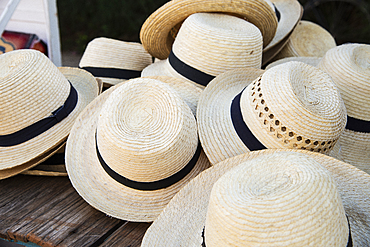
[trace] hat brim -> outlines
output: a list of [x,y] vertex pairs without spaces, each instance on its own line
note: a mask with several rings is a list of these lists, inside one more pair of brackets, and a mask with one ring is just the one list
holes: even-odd
[[254,0],[245,1],[245,0],[232,1],[226,2],[222,0],[172,0],[163,5],[149,16],[144,23],[140,31],[140,40],[146,50],[153,56],[160,59],[165,59],[169,56],[174,39],[173,35],[171,35],[175,28],[178,28],[185,19],[192,14],[202,12],[219,12],[234,15],[245,19],[258,27],[262,34],[264,46],[267,46],[271,41],[275,35],[277,27],[277,18],[273,10],[268,3],[264,1]]
[[18,166],[28,164],[30,168],[36,165],[32,160],[49,152],[54,147],[66,139],[73,124],[78,115],[84,108],[90,102],[99,94],[99,88],[96,79],[89,73],[81,69],[66,67],[60,67],[59,69],[62,73],[71,83],[78,93],[78,101],[75,108],[67,117],[45,132],[21,144],[9,147],[0,147],[0,170],[9,169]]
[[295,61],[301,62],[312,66],[317,67],[322,58],[320,57],[287,57],[275,61],[267,65],[265,69],[267,70],[277,65],[288,62]]
[[150,191],[143,191],[130,188],[118,182],[107,174],[98,159],[96,149],[96,138],[95,133],[97,126],[98,119],[101,109],[111,93],[119,87],[126,83],[122,83],[112,87],[105,91],[86,107],[76,121],[72,129],[66,145],[66,166],[67,172],[73,186],[84,200],[88,202],[93,207],[113,217],[126,220],[138,222],[151,222],[158,216],[164,207],[177,192],[189,181],[202,171],[209,167],[209,162],[204,153],[202,151],[197,162],[191,172],[178,182],[166,188]]
[[265,155],[276,153],[288,154],[293,152],[303,155],[308,155],[316,160],[320,163],[331,173],[335,180],[340,194],[345,211],[349,219],[352,237],[357,246],[369,246],[370,242],[370,209],[369,205],[370,189],[370,176],[362,171],[353,166],[328,156],[318,153],[302,150],[290,150],[268,149],[267,150],[255,151],[230,158],[204,171],[180,190],[149,228],[144,236],[141,246],[201,246],[202,242],[202,233],[205,223],[208,204],[212,187],[217,180],[229,170],[241,163],[248,160]]
[[[226,159],[249,151],[249,150],[240,139],[234,129],[230,114],[230,109],[232,101],[236,95],[240,93],[243,89],[264,73],[264,70],[249,68],[239,69],[226,72],[218,76],[209,83],[202,93],[198,103],[197,116],[198,130],[201,143],[204,151],[212,164],[215,164]],[[220,137],[224,137],[221,142]]]

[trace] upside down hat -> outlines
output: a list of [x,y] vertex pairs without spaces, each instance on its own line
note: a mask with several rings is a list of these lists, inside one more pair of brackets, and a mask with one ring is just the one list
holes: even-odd
[[88,103],[98,95],[99,90],[97,82],[91,74],[81,69],[63,67],[58,69],[42,52],[31,50],[16,50],[0,55],[0,124],[0,178],[5,178],[16,174],[36,165],[54,153],[63,145],[77,116]]
[[234,1],[212,0],[172,0],[163,5],[149,16],[141,27],[140,34],[140,40],[146,50],[153,56],[160,59],[165,59],[169,56],[176,34],[182,23],[187,17],[195,13],[204,12],[221,12],[240,17],[244,19],[258,27],[262,34],[264,47],[268,45],[275,35],[277,27],[277,20],[272,3],[268,0],[240,0]]
[[370,45],[366,44],[344,44],[331,49],[327,52],[318,65],[318,67],[326,72],[332,77],[340,92],[347,110],[347,125],[336,146],[331,155],[351,164],[364,171],[370,174],[370,154],[369,150],[370,140],[370,101],[369,97],[370,91],[369,87],[370,83]]
[[173,44],[171,52],[167,59],[151,64],[142,71],[141,76],[158,75],[165,75],[185,79],[203,88],[217,75],[226,71],[238,68],[250,67],[261,68],[262,52],[262,38],[260,30],[253,24],[234,16],[218,13],[196,13],[189,16],[183,23]]
[[268,148],[283,148],[304,149],[324,153],[328,153],[343,131],[346,123],[346,110],[340,94],[330,76],[315,67],[299,62],[288,62],[265,71],[248,68],[226,72],[216,77],[205,89],[202,93],[198,103],[197,116],[200,139],[204,150],[211,163],[215,164],[227,158],[250,151]]
[[323,154],[303,150],[271,149],[251,152],[230,158],[204,171],[191,181],[173,198],[160,215],[148,229],[143,239],[142,246],[288,246],[370,246],[370,209],[369,205],[370,189],[370,176],[353,166]]
[[164,82],[149,78],[136,78],[110,88],[94,100],[80,115],[72,129],[66,145],[66,166],[68,175],[74,187],[84,200],[97,209],[111,216],[121,219],[132,221],[149,222],[154,220],[177,191],[200,172],[209,167],[209,163],[199,144],[195,118],[189,107],[174,89]]

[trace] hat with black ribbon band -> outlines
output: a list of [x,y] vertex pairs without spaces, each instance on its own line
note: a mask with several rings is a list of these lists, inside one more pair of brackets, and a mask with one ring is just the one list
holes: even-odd
[[197,148],[192,158],[187,165],[184,166],[181,170],[174,174],[164,179],[159,180],[151,182],[140,182],[131,180],[119,174],[109,167],[109,166],[104,160],[99,151],[97,142],[97,138],[95,136],[96,140],[96,150],[98,159],[100,163],[109,176],[110,176],[115,180],[125,186],[135,189],[145,191],[151,191],[166,188],[176,183],[185,177],[194,167],[197,162],[201,152],[201,146],[199,142]]
[[231,117],[234,128],[239,137],[247,147],[250,151],[261,150],[266,148],[253,134],[248,127],[244,121],[243,118],[240,107],[240,98],[245,88],[244,88],[241,93],[240,93],[233,99],[230,110],[231,112]]
[[125,79],[127,80],[133,78],[140,77],[141,75],[141,71],[129,70],[125,69],[111,68],[88,67],[81,67],[81,69],[83,69],[89,72],[96,77],[103,77],[119,79]]
[[190,80],[205,86],[213,79],[216,77],[211,75],[210,75],[194,68],[188,65],[175,56],[177,55],[175,55],[172,50],[168,58],[169,62],[173,69],[174,69],[180,74]]
[[78,95],[76,90],[70,82],[70,92],[64,104],[53,112],[52,111],[52,115],[40,120],[35,123],[24,128],[11,134],[3,135],[0,136],[0,146],[5,147],[14,146],[25,142],[35,137],[48,130],[64,119],[74,110],[76,105],[78,101]]
[[355,131],[360,132],[370,133],[370,121],[367,121],[351,117],[347,115],[347,120],[346,129]]

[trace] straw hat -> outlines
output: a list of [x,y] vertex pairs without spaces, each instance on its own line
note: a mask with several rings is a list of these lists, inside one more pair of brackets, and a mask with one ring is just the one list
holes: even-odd
[[234,16],[218,13],[197,13],[191,15],[185,20],[180,29],[172,48],[171,54],[168,59],[153,63],[147,67],[142,71],[141,76],[164,75],[185,79],[203,88],[211,80],[219,74],[232,69],[248,67],[260,68],[262,55],[262,38],[260,30],[253,24]]
[[152,63],[152,58],[150,54],[148,54],[140,43],[132,42],[128,42],[102,37],[91,40],[88,44],[79,63],[79,67],[88,71],[94,75],[94,76],[102,79],[105,87],[107,87],[132,78],[140,77],[141,70]]
[[301,19],[303,14],[303,8],[299,1],[295,0],[272,0],[278,19],[278,24],[277,28],[276,33],[272,41],[263,50],[263,54],[262,65],[264,65],[270,61],[285,45],[287,43],[288,39],[291,34],[293,30]]
[[140,36],[140,40],[144,47],[152,56],[163,60],[169,56],[175,36],[183,21],[189,16],[195,13],[204,12],[221,12],[240,17],[248,21],[258,27],[262,34],[264,47],[269,44],[275,35],[277,27],[277,20],[272,3],[268,0],[239,0],[235,1],[211,0],[172,0],[163,5],[149,16],[141,27]]
[[38,51],[29,49],[30,50],[16,50],[5,53],[0,56],[0,139],[0,178],[14,175],[35,165],[58,150],[67,137],[74,121],[83,108],[98,95],[98,86],[94,77],[89,73],[80,69],[63,67],[58,69],[44,54]]
[[287,57],[280,59],[268,64],[265,69],[267,70],[277,65],[288,62],[295,61],[301,62],[312,66],[317,67],[321,59],[321,57],[304,57],[300,56],[298,57]]
[[[251,244],[246,244],[241,246],[346,246],[349,236],[348,227],[350,229],[353,246],[370,246],[370,209],[369,205],[370,191],[370,176],[353,166],[322,154],[301,150],[283,150],[271,149],[247,153],[228,159],[204,171],[180,190],[149,228],[144,236],[141,246],[201,246],[203,240],[202,233],[205,229],[206,246],[214,246],[209,242],[218,239],[221,246],[226,246],[221,241],[230,240],[229,245],[238,240],[242,243],[249,240],[256,241]],[[222,227],[218,234],[213,234],[217,228]],[[213,223],[217,220],[222,221],[218,226]],[[343,207],[349,221],[349,226],[343,211]]]
[[290,36],[289,40],[282,50],[272,59],[277,60],[286,57],[298,56],[315,57],[320,57],[324,56],[327,51],[332,48],[336,46],[335,40],[331,34],[326,30],[317,24],[306,20],[301,20],[295,28]]
[[144,78],[136,78],[110,88],[93,101],[81,114],[74,125],[66,144],[66,166],[69,177],[75,189],[89,204],[108,215],[121,219],[132,221],[149,222],[154,220],[177,191],[200,172],[209,167],[209,163],[200,146],[197,134],[196,120],[190,109],[180,97],[169,85],[156,79]]
[[215,164],[227,158],[250,151],[268,148],[282,148],[305,149],[323,153],[327,153],[340,136],[346,124],[346,112],[345,107],[338,91],[330,76],[315,67],[299,62],[288,62],[274,67],[264,72],[260,70],[243,69],[226,72],[216,77],[205,89],[202,93],[198,103],[197,118],[200,139],[204,150],[211,163]]
[[370,138],[370,101],[369,97],[370,91],[369,87],[370,83],[370,45],[366,44],[344,44],[329,50],[322,59],[318,67],[326,72],[332,77],[340,92],[347,110],[347,125],[339,140],[337,152],[332,153],[333,156],[338,157],[338,155],[346,162],[356,166],[360,169],[370,173],[370,156],[369,152]]

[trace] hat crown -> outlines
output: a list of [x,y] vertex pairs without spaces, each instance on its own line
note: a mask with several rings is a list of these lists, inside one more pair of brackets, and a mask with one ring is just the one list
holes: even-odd
[[70,85],[68,81],[55,65],[42,53],[36,50],[17,50],[5,53],[0,56],[0,135],[5,135],[13,133],[26,127],[42,119],[51,115],[51,113],[63,105],[69,94],[70,89]]
[[215,76],[228,70],[245,67],[249,67],[260,68],[262,59],[262,36],[260,31],[255,25],[235,16],[217,13],[197,13],[189,16],[182,25],[172,47],[174,54],[183,62],[194,68],[211,75]]
[[194,116],[189,108],[176,92],[163,82],[154,79],[144,78],[137,78],[129,81],[112,92],[103,106],[98,120],[97,135],[97,144],[102,157],[111,169],[122,176],[137,182],[152,182],[166,178],[181,170],[192,158],[197,148],[198,141],[197,128]]
[[205,240],[206,246],[224,246],[228,245],[237,246],[305,246],[309,244],[313,246],[345,246],[348,240],[349,230],[343,206],[334,180],[328,171],[313,158],[297,153],[286,154],[282,155],[276,153],[260,157],[244,162],[227,172],[214,184],[210,196],[205,226]]

